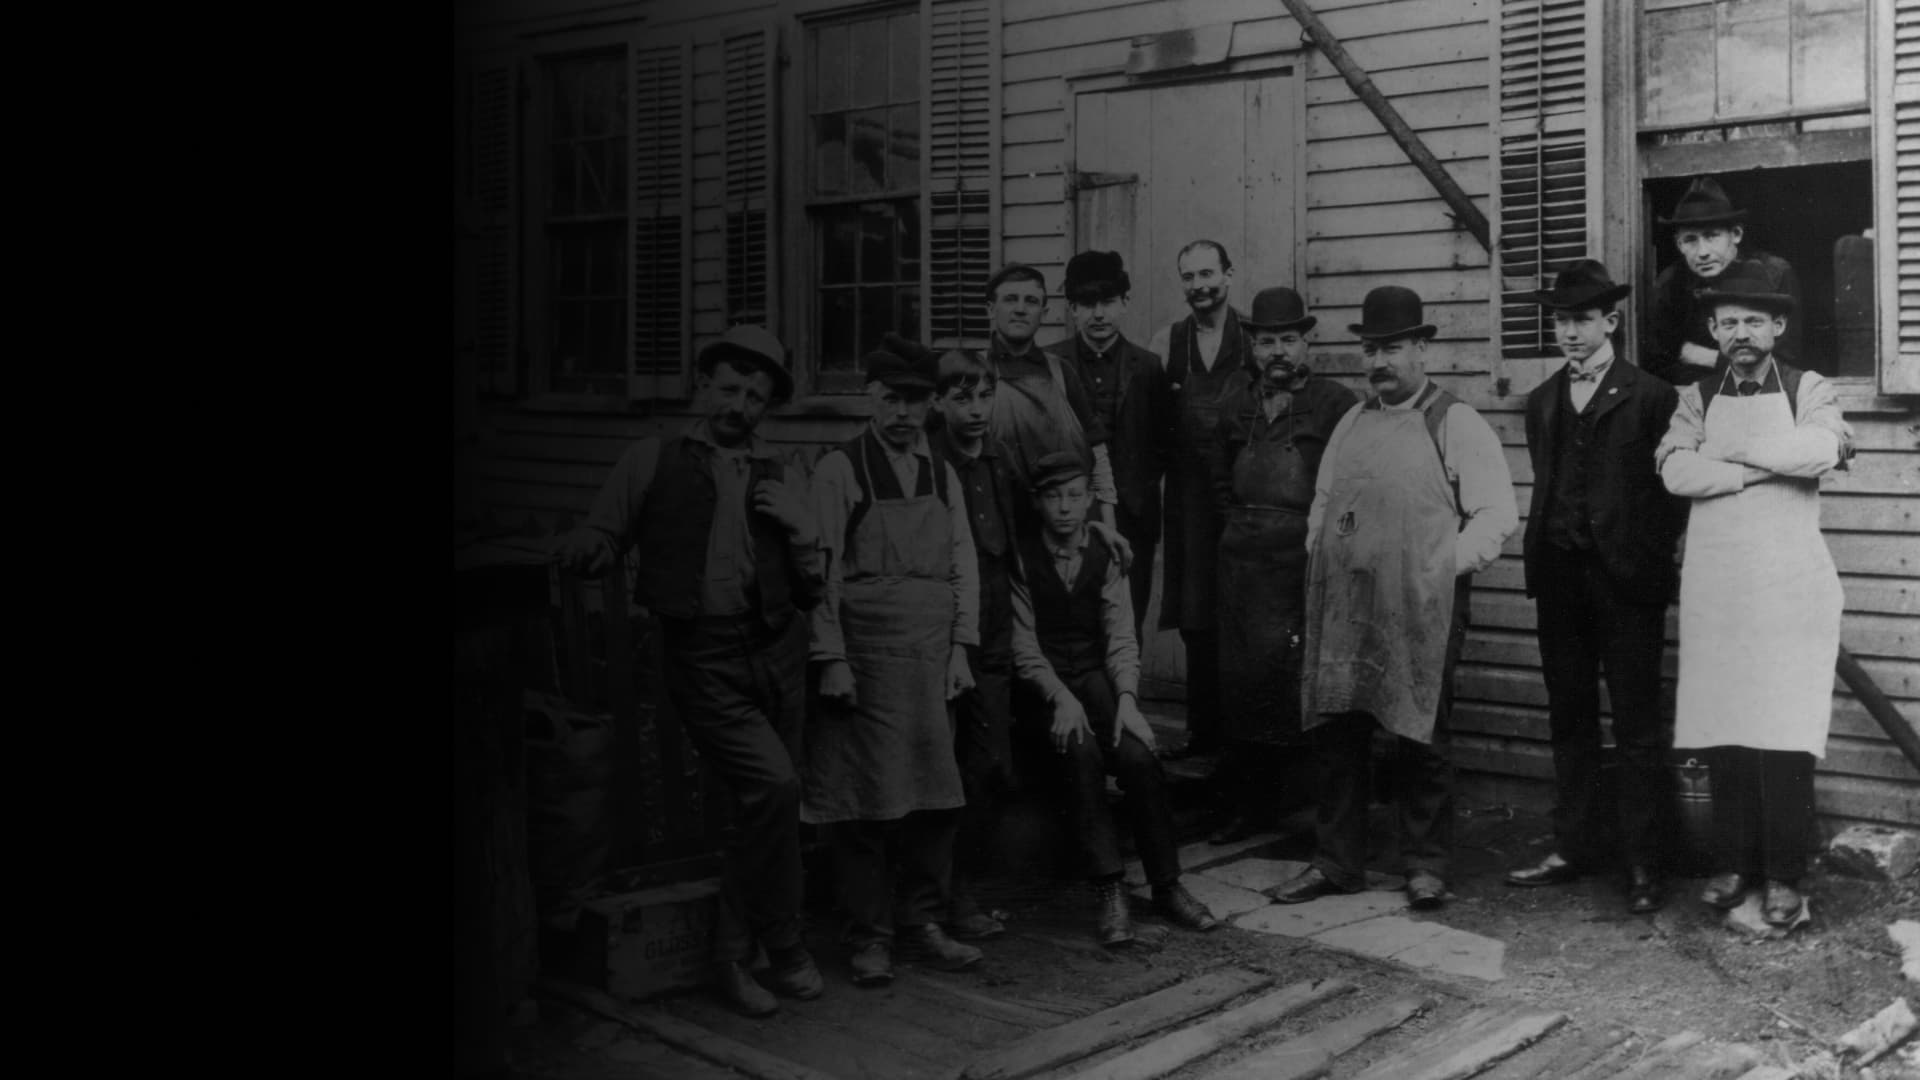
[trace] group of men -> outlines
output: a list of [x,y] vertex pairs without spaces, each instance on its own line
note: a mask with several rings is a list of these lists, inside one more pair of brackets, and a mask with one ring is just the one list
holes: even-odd
[[[974,965],[1005,925],[974,896],[1019,759],[1042,762],[1095,896],[1094,932],[1109,947],[1133,939],[1117,826],[1129,826],[1157,913],[1196,932],[1218,922],[1184,887],[1155,734],[1140,712],[1141,637],[1158,546],[1164,563],[1159,628],[1179,631],[1186,650],[1189,750],[1231,749],[1217,775],[1238,812],[1216,838],[1245,833],[1284,756],[1313,762],[1316,850],[1309,868],[1267,894],[1288,903],[1365,887],[1371,746],[1380,731],[1400,750],[1396,797],[1409,903],[1432,908],[1447,897],[1452,781],[1445,737],[1472,576],[1495,562],[1519,518],[1502,442],[1485,419],[1426,374],[1434,326],[1411,289],[1374,288],[1349,332],[1361,342],[1367,398],[1313,372],[1309,343],[1317,321],[1293,288],[1263,289],[1244,315],[1229,304],[1233,266],[1223,245],[1199,239],[1177,255],[1189,312],[1142,348],[1120,333],[1132,284],[1119,254],[1082,251],[1065,271],[1070,336],[1043,348],[1035,342],[1049,294],[1040,270],[1011,264],[988,282],[989,349],[937,352],[891,336],[862,362],[872,417],[862,433],[803,470],[755,433],[768,408],[792,397],[787,350],[761,327],[734,327],[698,357],[703,416],[678,438],[641,440],[624,455],[561,561],[591,573],[638,546],[638,598],[661,620],[669,698],[737,806],[715,946],[723,995],[749,1015],[822,992],[822,977],[801,941],[800,823],[824,825],[854,983],[884,985],[897,952],[953,971]],[[1816,476],[1843,463],[1847,432],[1828,384],[1779,362],[1794,307],[1790,271],[1738,255],[1740,215],[1704,180],[1670,220],[1689,280],[1659,282],[1654,322],[1676,328],[1658,371],[1698,379],[1684,388],[1613,359],[1622,287],[1591,260],[1569,266],[1537,300],[1552,311],[1567,365],[1528,396],[1525,431],[1535,479],[1524,547],[1528,593],[1536,599],[1560,793],[1555,853],[1508,876],[1516,886],[1566,882],[1599,866],[1599,675],[1604,669],[1621,763],[1620,826],[1632,911],[1653,911],[1664,900],[1655,843],[1669,745],[1710,747],[1721,869],[1704,898],[1725,907],[1764,881],[1767,918],[1798,915],[1813,756],[1821,752],[1839,613],[1838,582],[1818,531]],[[1663,628],[1687,501],[1694,505],[1683,573],[1678,738],[1658,706]],[[1123,792],[1118,823],[1105,791],[1109,774]]]

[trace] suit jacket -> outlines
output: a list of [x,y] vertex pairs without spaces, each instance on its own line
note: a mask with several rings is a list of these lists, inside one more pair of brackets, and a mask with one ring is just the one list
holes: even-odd
[[[1119,507],[1153,538],[1158,536],[1161,519],[1160,483],[1165,469],[1171,431],[1173,400],[1159,356],[1120,337],[1110,351],[1116,372],[1096,372],[1094,355],[1077,332],[1046,347],[1046,351],[1072,365],[1094,401],[1100,427],[1106,434]],[[1110,406],[1102,410],[1096,377],[1119,379]]]
[[[1656,469],[1654,451],[1667,431],[1679,397],[1673,385],[1630,364],[1616,355],[1588,407],[1595,411],[1596,467],[1589,475],[1587,494],[1594,545],[1606,573],[1632,603],[1664,603],[1672,598],[1677,581],[1673,547],[1686,522],[1686,502],[1669,495]],[[1535,596],[1559,449],[1561,396],[1567,392],[1568,379],[1565,365],[1528,394],[1525,413],[1526,436],[1534,480],[1523,545],[1527,596]]]

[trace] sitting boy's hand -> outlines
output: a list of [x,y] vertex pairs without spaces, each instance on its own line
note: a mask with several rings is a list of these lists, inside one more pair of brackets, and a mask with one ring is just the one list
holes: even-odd
[[1053,719],[1050,734],[1051,742],[1057,752],[1064,754],[1077,738],[1092,740],[1093,736],[1083,707],[1071,692],[1062,691],[1053,702]]
[[1145,719],[1132,694],[1124,694],[1120,699],[1117,708],[1117,721],[1113,745],[1117,748],[1125,734],[1130,732],[1144,744],[1149,752],[1157,751],[1156,739],[1152,727]]

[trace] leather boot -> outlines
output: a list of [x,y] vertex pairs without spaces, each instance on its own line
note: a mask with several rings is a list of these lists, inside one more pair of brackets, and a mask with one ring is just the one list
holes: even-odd
[[1131,924],[1128,899],[1123,882],[1116,880],[1096,883],[1097,905],[1096,936],[1101,945],[1111,948],[1126,945],[1134,940]]
[[756,1018],[768,1016],[778,1011],[778,1003],[772,994],[757,982],[744,964],[736,961],[724,961],[719,964],[716,988],[722,999],[736,1011],[745,1016]]
[[1162,887],[1155,887],[1153,891],[1153,906],[1155,911],[1177,925],[1199,932],[1207,932],[1215,929],[1221,924],[1210,910],[1178,882]]
[[940,971],[961,971],[979,962],[983,955],[978,948],[957,942],[948,937],[936,923],[928,923],[920,926],[905,926],[896,928],[896,946],[903,958],[923,961]]
[[797,944],[788,948],[769,950],[769,969],[767,981],[773,991],[779,994],[801,1000],[811,1000],[820,996],[824,989],[824,980],[816,964],[805,946]]

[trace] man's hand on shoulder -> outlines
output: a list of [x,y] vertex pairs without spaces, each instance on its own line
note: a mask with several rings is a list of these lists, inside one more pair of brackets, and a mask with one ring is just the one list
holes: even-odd
[[1131,543],[1112,526],[1101,520],[1091,518],[1088,522],[1089,527],[1099,533],[1112,552],[1123,573],[1130,573],[1132,567],[1133,549]]
[[601,576],[613,562],[614,554],[611,543],[605,534],[594,528],[581,526],[556,540],[552,548],[552,557],[560,565],[571,572],[590,578]]
[[1703,369],[1710,370],[1716,366],[1719,358],[1717,351],[1689,342],[1682,345],[1679,358],[1683,364]]

